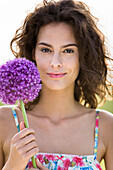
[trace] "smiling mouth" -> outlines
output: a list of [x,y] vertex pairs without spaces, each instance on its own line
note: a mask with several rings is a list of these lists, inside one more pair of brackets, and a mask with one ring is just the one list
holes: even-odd
[[57,74],[51,73],[46,73],[52,78],[60,78],[66,75],[68,73],[61,73]]

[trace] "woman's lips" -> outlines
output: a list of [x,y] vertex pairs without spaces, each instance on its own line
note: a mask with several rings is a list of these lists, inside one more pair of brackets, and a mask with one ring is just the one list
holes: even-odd
[[59,78],[63,77],[66,73],[56,73],[58,74],[52,73],[46,73],[52,78]]

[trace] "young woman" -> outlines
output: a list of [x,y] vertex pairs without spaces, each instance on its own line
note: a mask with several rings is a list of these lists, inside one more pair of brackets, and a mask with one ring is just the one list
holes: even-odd
[[[95,23],[95,19],[91,14],[87,6],[80,2],[69,0],[62,0],[57,2],[52,1],[48,2],[44,1],[43,5],[37,6],[34,11],[27,16],[22,27],[17,30],[15,36],[11,42],[11,48],[16,57],[24,57],[35,63],[39,71],[42,82],[42,88],[39,97],[32,103],[29,102],[26,106],[27,114],[30,127],[25,129],[20,107],[18,106],[10,107],[12,106],[2,106],[0,109],[0,169],[5,170],[16,170],[33,169],[30,158],[36,154],[36,158],[37,168],[43,170],[52,169],[67,170],[65,169],[90,170],[101,170],[100,163],[103,158],[105,161],[106,170],[112,170],[113,164],[113,115],[103,110],[96,109],[100,99],[103,100],[107,94],[112,95],[107,85],[112,86],[107,83],[107,59],[110,59],[105,47],[104,36],[97,27]],[[18,121],[20,125],[20,132],[18,132],[14,121]],[[17,47],[17,51],[13,51],[13,43],[16,43]],[[15,117],[12,116],[14,112]]]

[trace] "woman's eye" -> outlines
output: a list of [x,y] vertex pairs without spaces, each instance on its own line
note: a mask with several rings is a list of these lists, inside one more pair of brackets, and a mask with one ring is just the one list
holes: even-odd
[[51,52],[51,50],[47,48],[42,48],[41,51],[45,53]]
[[65,53],[74,53],[74,50],[70,49],[66,49],[62,52]]

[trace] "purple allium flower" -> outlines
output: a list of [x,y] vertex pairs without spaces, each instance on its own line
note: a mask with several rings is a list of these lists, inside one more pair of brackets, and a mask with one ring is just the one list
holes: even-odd
[[29,102],[27,101],[32,101],[37,97],[39,92],[41,88],[41,84],[40,83],[41,81],[39,73],[37,68],[34,63],[24,58],[20,58],[18,59],[10,60],[0,67],[0,99],[3,103],[10,104],[15,104],[17,100],[21,100],[25,103]]

